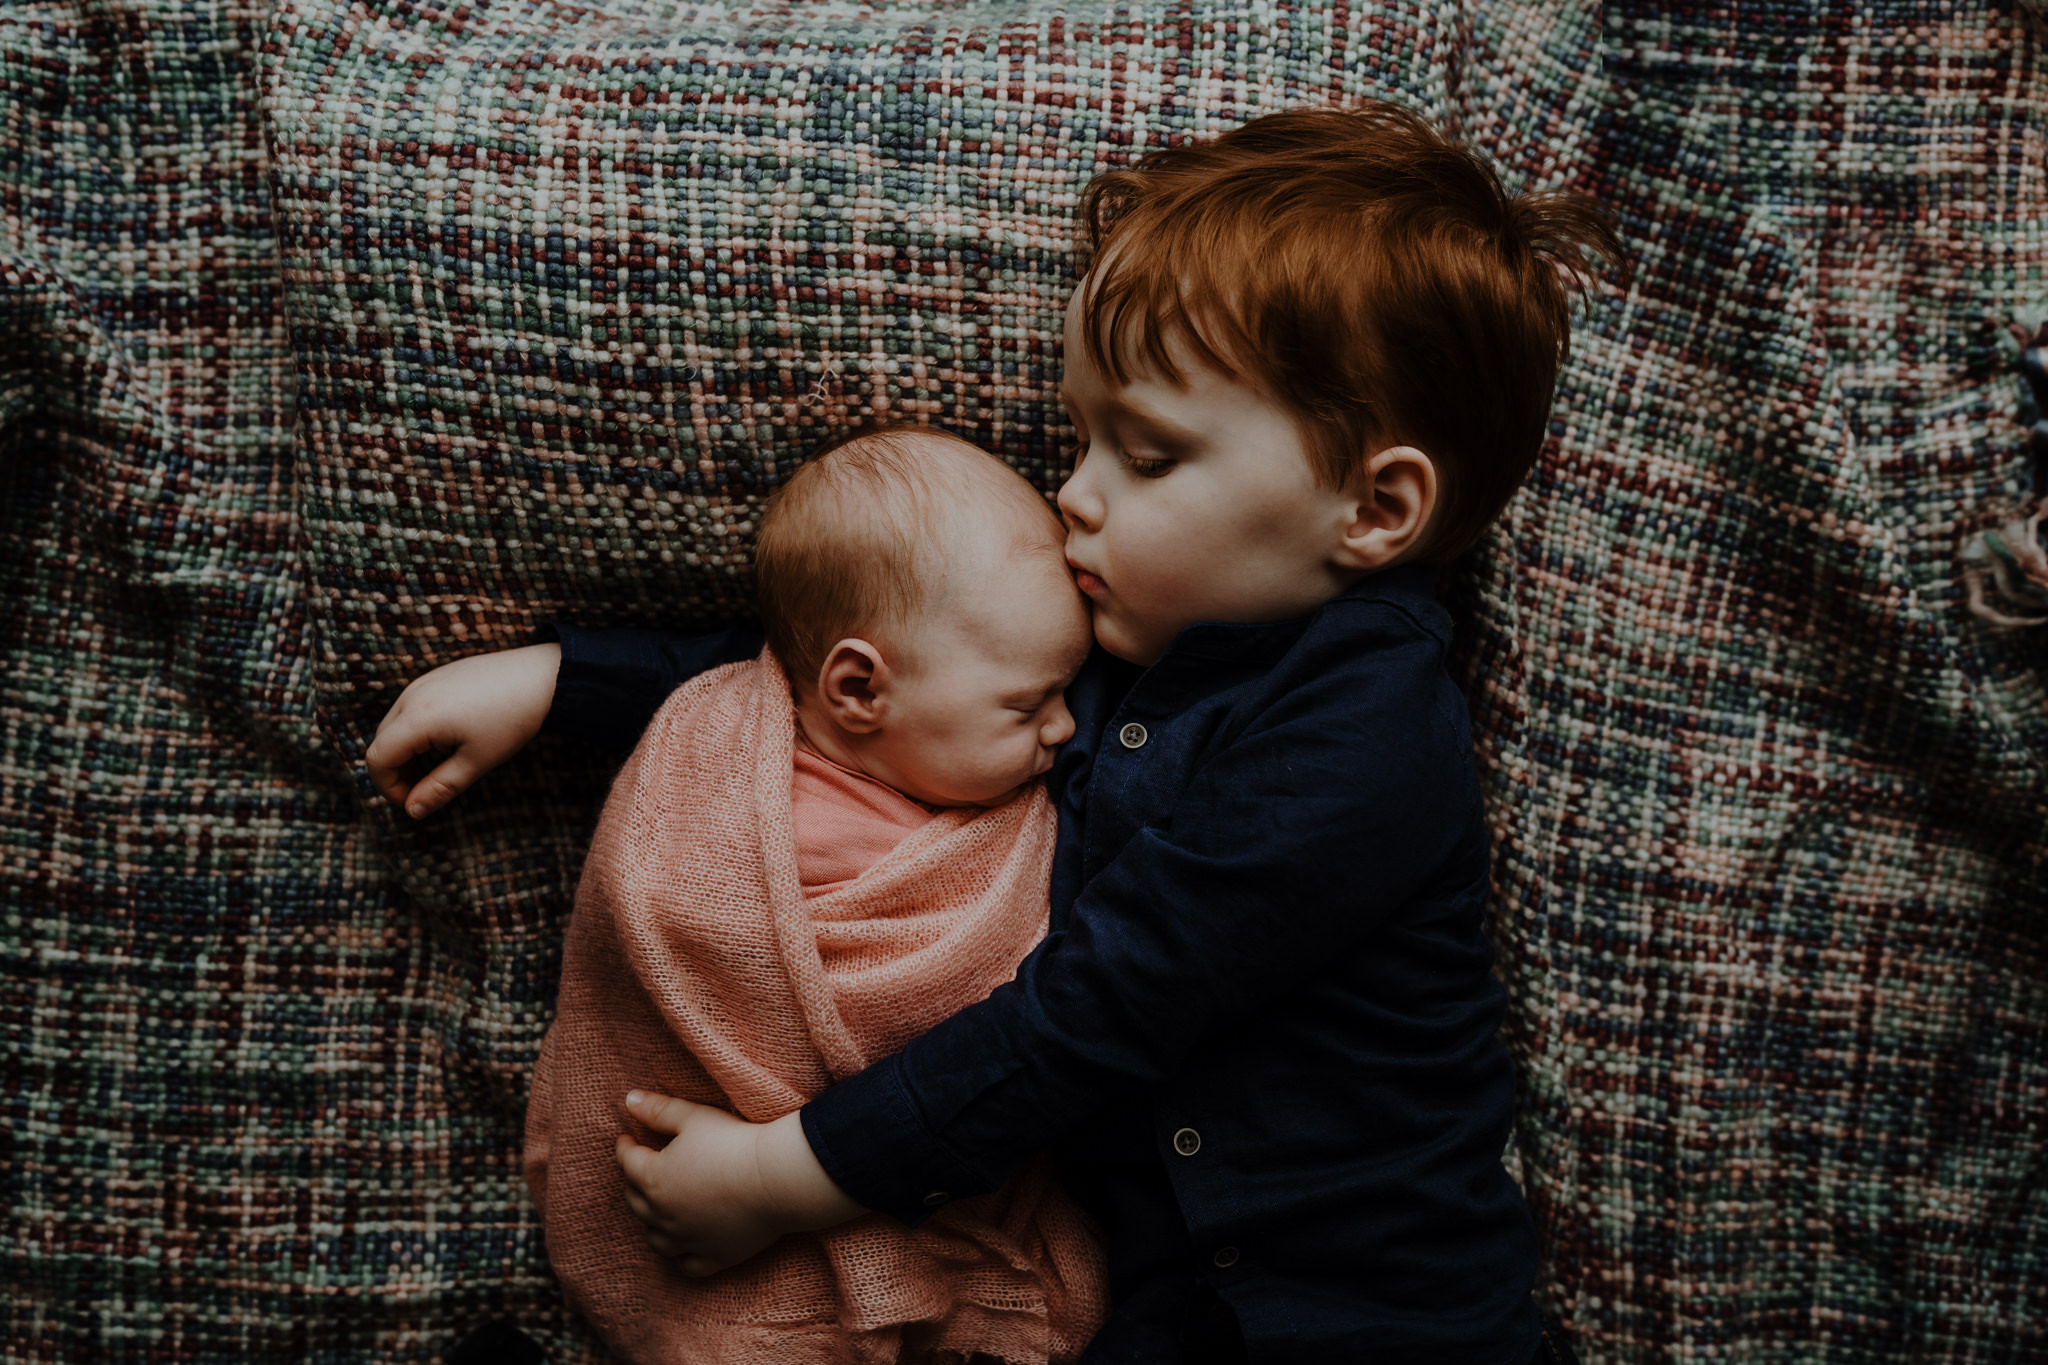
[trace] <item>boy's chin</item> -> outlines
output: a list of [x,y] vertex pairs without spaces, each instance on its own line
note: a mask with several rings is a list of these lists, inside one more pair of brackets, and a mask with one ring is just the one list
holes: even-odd
[[1166,651],[1163,644],[1156,645],[1138,639],[1098,608],[1093,617],[1094,636],[1097,644],[1108,653],[1127,662],[1141,666],[1150,666]]

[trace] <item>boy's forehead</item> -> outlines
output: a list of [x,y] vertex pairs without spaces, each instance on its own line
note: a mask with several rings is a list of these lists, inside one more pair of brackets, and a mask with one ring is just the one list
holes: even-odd
[[1149,408],[1136,390],[1187,391],[1212,381],[1241,382],[1233,369],[1219,367],[1206,353],[1206,343],[1197,343],[1182,326],[1163,327],[1158,349],[1163,349],[1171,371],[1160,370],[1141,310],[1133,308],[1118,316],[1103,316],[1100,351],[1129,382],[1099,367],[1083,331],[1085,282],[1070,298],[1063,341],[1064,373],[1060,391],[1063,402],[1071,402],[1068,379],[1078,377],[1093,391],[1086,396],[1093,401],[1112,401],[1141,417],[1164,420],[1157,408]]

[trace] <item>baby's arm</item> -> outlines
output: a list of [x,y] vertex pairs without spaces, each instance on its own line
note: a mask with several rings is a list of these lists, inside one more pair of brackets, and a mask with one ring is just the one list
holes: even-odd
[[546,730],[624,750],[630,748],[672,689],[706,669],[753,657],[761,648],[760,631],[747,624],[691,637],[636,629],[584,630],[557,625],[559,641],[465,658],[432,670],[409,685],[379,725],[366,759],[374,789],[418,819],[432,813]]

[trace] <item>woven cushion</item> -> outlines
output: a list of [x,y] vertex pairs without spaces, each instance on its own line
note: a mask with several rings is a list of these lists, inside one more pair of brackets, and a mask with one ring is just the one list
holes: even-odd
[[[536,616],[687,626],[744,610],[746,544],[758,500],[823,427],[883,411],[936,418],[997,449],[1046,488],[1058,481],[1057,312],[1073,280],[1071,205],[1092,173],[1166,137],[1203,134],[1288,102],[1389,94],[1466,133],[1519,184],[1577,182],[1615,205],[1638,259],[1633,287],[1598,295],[1560,389],[1555,450],[1461,581],[1470,680],[1500,846],[1497,924],[1528,1098],[1516,1148],[1551,1255],[1544,1294],[1601,1354],[1718,1347],[1792,1361],[1838,1313],[1968,1341],[1976,1248],[2031,1246],[2034,1213],[1998,1192],[2024,1169],[2024,1136],[1955,1130],[1947,1114],[2039,1096],[2012,1068],[2034,1036],[2002,950],[2013,868],[1982,831],[2039,831],[2036,749],[2015,740],[2034,681],[2025,653],[1958,614],[1952,548],[1964,528],[2015,493],[2021,448],[2000,341],[2038,218],[2000,221],[1988,172],[1954,171],[1954,152],[2030,88],[1982,37],[1948,42],[1959,97],[1943,125],[1879,59],[1913,23],[1831,29],[1841,76],[1787,74],[1788,37],[1631,5],[1510,15],[1413,4],[1348,11],[1220,5],[1179,11],[712,9],[294,11],[270,97],[288,297],[298,340],[305,521],[314,547],[321,709],[347,754],[404,681],[448,656],[526,639]],[[547,998],[546,937],[574,860],[562,759],[541,751],[438,830],[404,831],[395,844],[404,884],[477,945],[504,1028],[488,1042],[513,1094]],[[1927,216],[1944,195],[1987,205],[1956,242],[1930,240]],[[1903,1227],[1950,1229],[1903,1259],[1844,1250],[1889,1244]],[[1818,109],[1859,136],[1839,146],[1799,123]],[[1966,1199],[1970,1227],[1938,1212]]]
[[[1488,56],[1462,6],[1407,0],[1335,10],[1320,6],[825,5],[335,5],[285,4],[271,30],[266,96],[286,297],[298,367],[299,516],[307,537],[318,712],[351,765],[402,686],[435,663],[531,640],[541,619],[690,628],[747,612],[749,539],[763,498],[825,430],[883,413],[934,419],[999,452],[1045,490],[1059,483],[1069,434],[1057,404],[1059,316],[1075,277],[1073,207],[1090,177],[1165,139],[1212,133],[1289,104],[1386,94],[1456,123],[1468,65]],[[593,801],[616,759],[544,743],[419,828],[370,808],[404,893],[473,966],[476,996],[450,1027],[511,1127],[553,998],[556,947]],[[1567,25],[1521,21],[1501,38],[1585,46],[1583,18]],[[521,1294],[544,1275],[531,1242]]]

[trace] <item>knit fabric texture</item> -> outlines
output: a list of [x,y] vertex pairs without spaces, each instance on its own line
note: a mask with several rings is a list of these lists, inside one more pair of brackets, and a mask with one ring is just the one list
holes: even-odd
[[635,1086],[728,1110],[757,1123],[779,1118],[1006,982],[1047,930],[1047,889],[1058,820],[1041,781],[1000,807],[943,809],[844,887],[805,896],[791,799],[797,725],[789,683],[770,653],[719,669],[677,689],[615,782],[586,860],[567,937],[556,1020],[544,1039],[527,1115],[525,1171],[542,1211],[551,1261],[577,1308],[627,1359],[647,1365],[790,1365],[962,1360],[971,1352],[1018,1365],[1074,1360],[1106,1313],[1102,1253],[1086,1220],[1037,1164],[994,1194],[947,1203],[914,1231],[878,1213],[819,1234],[787,1236],[756,1258],[708,1279],[690,1280],[649,1248],[629,1208],[614,1145],[622,1129],[621,1097]]
[[794,844],[799,881],[805,896],[824,894],[857,878],[928,821],[933,810],[864,775],[841,766],[801,744],[795,754],[791,796]]
[[1451,591],[1497,850],[1494,926],[1523,1083],[1512,1150],[1545,1243],[1541,1295],[1589,1362],[2002,1362],[2048,1355],[2047,704],[2038,639],[1968,614],[1955,548],[2010,516],[2031,482],[2012,337],[2048,312],[2048,86],[2040,0],[1204,2],[654,3],[650,0],[48,0],[0,21],[0,927],[0,1351],[8,1360],[432,1361],[486,1317],[515,1317],[563,1364],[602,1356],[559,1292],[518,1169],[524,1111],[582,851],[615,758],[545,741],[419,826],[372,798],[362,749],[404,682],[451,658],[530,641],[542,618],[689,629],[744,613],[758,504],[825,428],[879,413],[944,421],[1050,489],[1063,468],[1057,314],[1077,272],[1071,211],[1088,176],[1161,142],[1220,131],[1266,109],[1379,95],[1406,101],[1494,158],[1513,188],[1578,185],[1614,207],[1635,271],[1587,300],[1538,469]]

